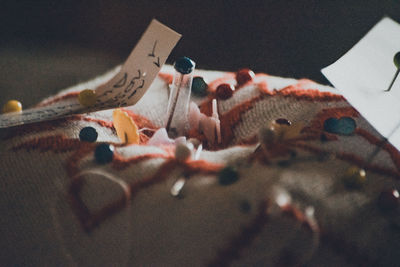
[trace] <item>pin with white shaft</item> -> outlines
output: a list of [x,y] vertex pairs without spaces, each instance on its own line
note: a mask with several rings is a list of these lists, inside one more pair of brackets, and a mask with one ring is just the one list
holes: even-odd
[[217,142],[219,145],[221,142],[221,137],[220,122],[218,112],[217,104],[217,100],[215,99],[213,99],[212,102],[212,118],[215,122],[215,130]]
[[173,138],[184,135],[188,129],[189,125],[188,120],[189,103],[190,99],[191,88],[193,77],[193,72],[195,67],[195,63],[190,59],[186,57],[182,57],[176,61],[174,65],[175,73],[172,85],[168,103],[166,125],[166,129],[170,137]]

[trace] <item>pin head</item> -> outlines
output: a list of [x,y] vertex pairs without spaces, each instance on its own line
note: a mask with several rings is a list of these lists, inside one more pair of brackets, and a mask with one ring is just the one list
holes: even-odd
[[22,105],[19,101],[15,100],[10,100],[4,105],[2,109],[2,113],[20,112],[22,111]]
[[276,123],[280,125],[282,125],[291,126],[292,122],[284,118],[279,118],[275,120]]
[[207,95],[208,84],[207,86],[207,84],[202,77],[194,77],[192,83],[192,85],[191,89],[194,95],[202,97]]
[[79,103],[84,106],[88,107],[93,106],[96,102],[96,97],[95,92],[94,90],[86,89],[82,91],[81,91],[78,96]]
[[110,144],[103,143],[98,145],[95,150],[95,158],[96,162],[100,164],[104,164],[108,163],[112,161],[114,156],[114,146]]
[[118,136],[122,143],[127,144],[139,144],[140,138],[137,125],[135,123],[131,117],[124,111],[120,109],[115,109],[113,112],[113,124]]
[[328,118],[328,119],[324,121],[324,130],[330,133],[332,133],[342,135],[349,135],[353,134],[356,128],[356,123],[354,119],[350,117],[343,117],[339,119],[333,118]]
[[387,92],[390,91],[396,79],[400,72],[400,51],[396,53],[393,59],[394,65],[396,66],[397,70],[388,88],[388,89],[384,90]]
[[346,171],[343,177],[343,182],[346,187],[350,189],[354,189],[361,188],[362,186],[366,181],[366,174],[365,170],[360,168],[356,166],[352,166]]
[[237,171],[234,167],[230,166],[227,166],[220,171],[218,175],[218,180],[220,185],[224,185],[225,186],[230,185],[234,183],[239,180],[239,175]]
[[261,143],[268,146],[268,145],[272,145],[275,142],[276,138],[276,131],[274,127],[271,127],[271,125],[266,126],[268,127],[261,127],[259,131],[259,139]]
[[174,69],[182,74],[188,74],[192,72],[195,65],[193,61],[190,58],[186,57],[182,57],[175,61],[174,68],[176,68]]
[[216,89],[216,94],[218,99],[222,100],[226,100],[230,98],[233,94],[235,90],[234,86],[230,84],[224,83],[222,84],[220,84]]
[[255,76],[254,72],[251,70],[246,68],[244,69],[240,69],[236,74],[236,79],[237,83],[239,86],[244,84],[252,80]]
[[97,140],[98,134],[95,128],[89,126],[87,127],[82,128],[79,134],[79,137],[81,141],[91,142],[95,142]]
[[400,66],[400,51],[396,53],[393,60],[395,65],[399,70]]

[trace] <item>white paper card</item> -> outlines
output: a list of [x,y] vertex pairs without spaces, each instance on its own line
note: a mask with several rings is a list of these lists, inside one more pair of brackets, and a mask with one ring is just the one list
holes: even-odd
[[154,19],[148,27],[120,70],[111,80],[97,88],[87,88],[96,90],[96,104],[92,107],[88,108],[83,106],[79,103],[77,98],[68,100],[63,102],[39,108],[28,109],[18,114],[5,114],[0,116],[0,128],[2,128],[52,119],[58,118],[73,114],[84,113],[113,108],[133,105],[140,100],[152,83],[174,47],[182,36]]
[[340,90],[349,103],[360,112],[381,135],[389,137],[389,141],[398,149],[400,149],[400,129],[397,129],[400,122],[400,77],[394,84],[390,92],[385,92],[392,80],[397,69],[393,61],[394,55],[400,51],[400,25],[389,18],[384,18],[376,25],[350,50],[342,57],[333,64],[323,69],[322,72],[335,87]]

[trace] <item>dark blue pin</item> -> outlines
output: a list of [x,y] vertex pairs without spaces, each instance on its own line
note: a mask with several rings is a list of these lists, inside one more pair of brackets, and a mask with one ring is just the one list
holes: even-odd
[[98,134],[95,128],[89,126],[87,127],[82,128],[79,134],[79,137],[81,141],[91,142],[95,142],[97,140]]
[[95,155],[95,159],[97,163],[104,164],[108,163],[112,161],[114,156],[114,146],[110,144],[104,143],[102,144],[100,144],[96,147],[94,155]]
[[354,133],[356,127],[356,123],[355,120],[349,117],[343,117],[339,119],[333,118],[328,118],[324,123],[324,130],[331,133],[342,135],[350,135]]
[[239,180],[239,175],[236,169],[230,166],[227,166],[220,171],[218,175],[219,184],[226,186],[226,185],[230,185],[234,183]]
[[207,95],[208,84],[207,86],[207,84],[202,77],[194,77],[193,80],[191,89],[194,95],[201,97],[203,97]]

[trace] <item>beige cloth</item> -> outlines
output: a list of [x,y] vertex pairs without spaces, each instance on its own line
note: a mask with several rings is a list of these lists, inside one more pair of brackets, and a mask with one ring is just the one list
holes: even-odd
[[[262,266],[307,264],[307,266],[355,266],[367,261],[366,265],[397,266],[399,258],[400,232],[395,226],[398,214],[382,215],[376,205],[376,198],[383,189],[398,186],[398,179],[384,172],[367,170],[367,180],[361,189],[349,190],[340,182],[345,172],[354,162],[333,156],[346,153],[365,160],[376,146],[357,133],[349,136],[335,135],[338,140],[322,142],[319,138],[304,142],[321,150],[332,152],[333,157],[322,159],[321,154],[295,148],[297,157],[284,166],[273,158],[268,165],[258,160],[249,162],[257,145],[236,145],[255,136],[260,128],[278,118],[285,118],[296,124],[311,126],[317,115],[334,108],[349,108],[347,101],[311,101],[306,98],[275,94],[267,96],[252,104],[248,110],[242,113],[240,123],[233,127],[233,138],[228,148],[215,151],[203,151],[199,158],[211,164],[232,165],[238,169],[240,179],[231,185],[220,185],[216,174],[193,173],[184,185],[181,198],[171,197],[170,190],[175,181],[184,176],[181,168],[168,169],[165,179],[131,194],[124,207],[86,231],[71,201],[69,190],[74,179],[82,179],[84,184],[80,193],[81,198],[92,213],[127,194],[127,187],[152,176],[173,153],[173,148],[138,145],[116,147],[120,159],[152,154],[162,155],[131,164],[125,168],[117,168],[115,162],[101,165],[94,161],[93,147],[81,157],[74,158],[74,153],[81,148],[78,135],[81,128],[88,126],[95,127],[99,135],[97,142],[120,142],[113,129],[85,119],[40,124],[33,132],[9,129],[2,135],[17,134],[0,141],[0,202],[0,248],[0,265],[59,266],[201,266],[207,265]],[[270,92],[294,85],[301,89],[340,94],[335,89],[308,81],[258,75],[253,83],[244,86],[228,100],[219,102],[220,117],[246,101],[263,93],[261,84],[267,84]],[[162,127],[167,103],[167,83],[158,77],[142,100],[130,110],[149,119],[157,127]],[[383,169],[399,173],[394,158],[387,150],[381,150],[372,163]],[[95,87],[111,77],[110,73],[93,81],[69,89],[59,94]],[[112,122],[112,110],[83,115],[83,117]],[[361,116],[353,116],[359,128],[364,129],[377,138],[381,138]],[[198,71],[209,83],[223,76],[222,72]],[[55,141],[46,137],[61,135],[70,140],[66,143]],[[71,175],[71,166],[75,164],[78,169],[77,174]],[[286,201],[291,201],[291,206],[285,206]],[[172,72],[168,66],[163,72]],[[31,146],[39,140],[48,140]]]

